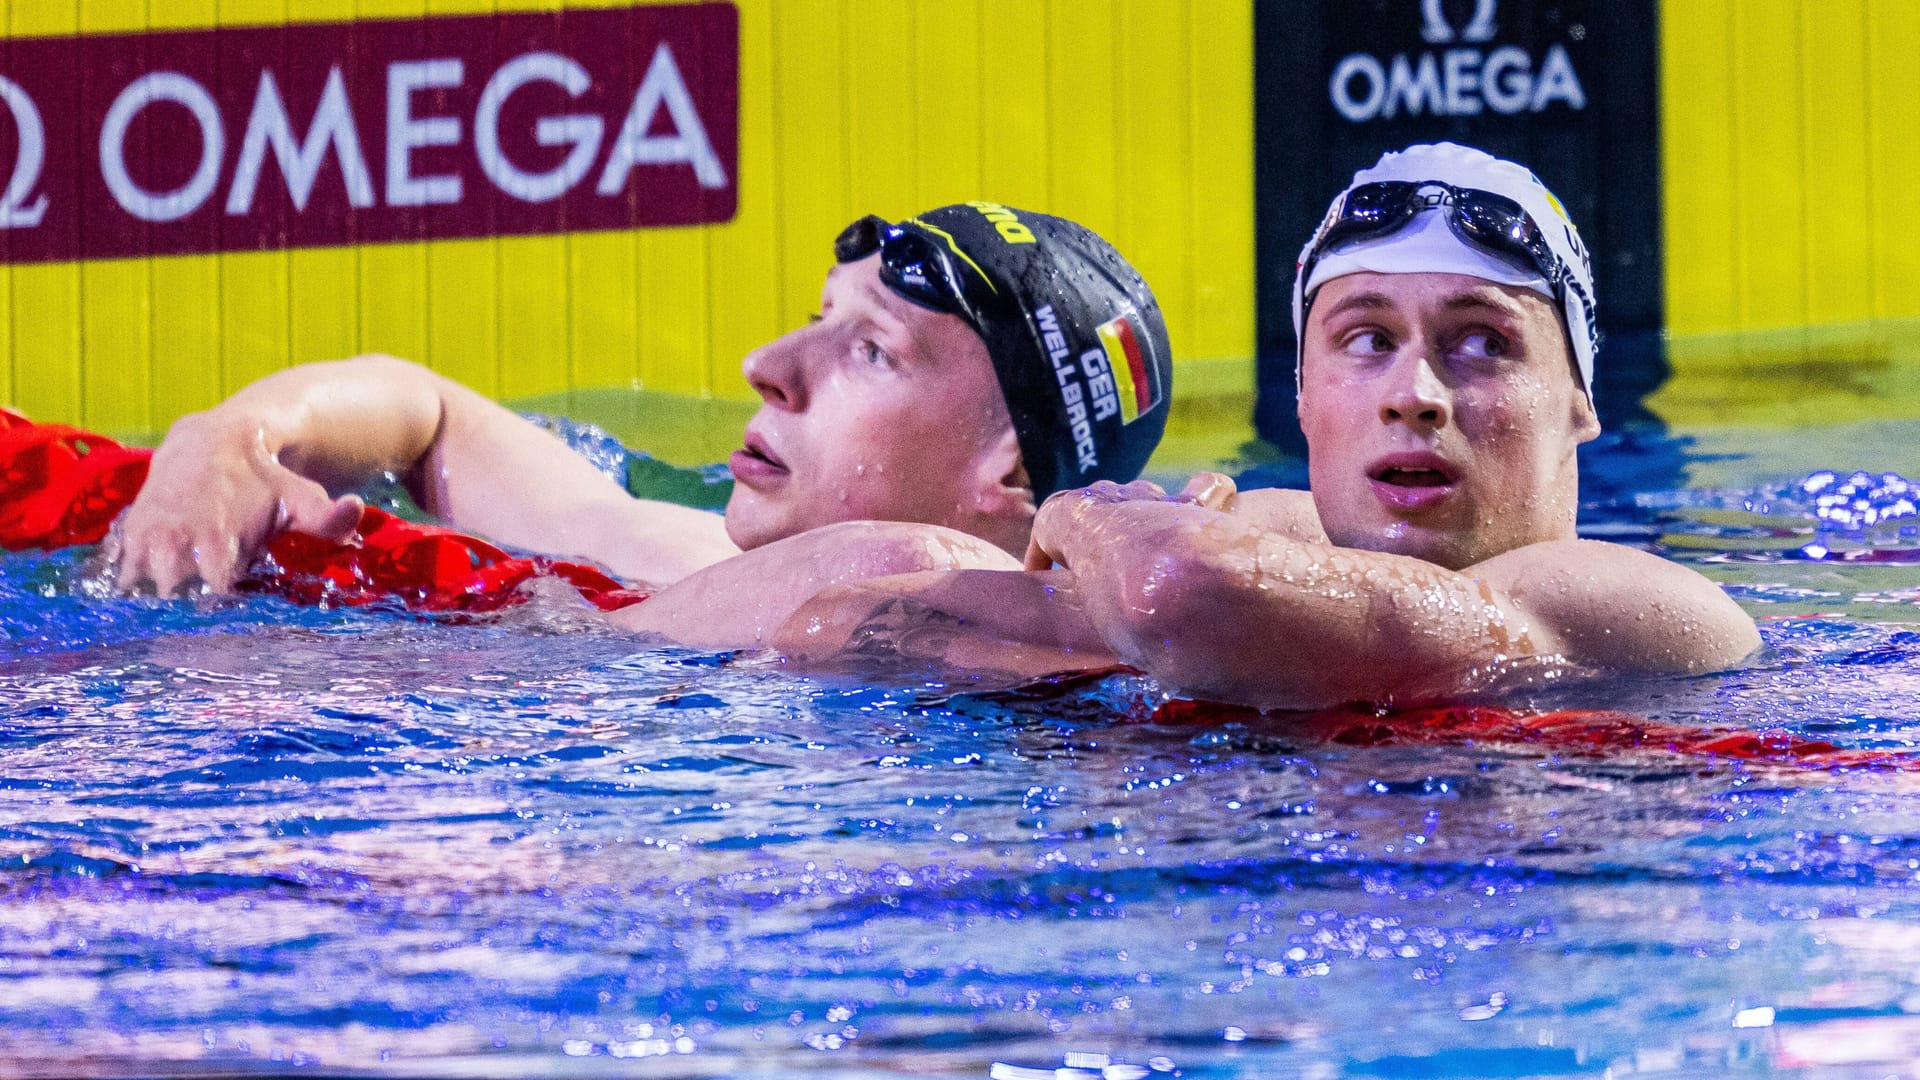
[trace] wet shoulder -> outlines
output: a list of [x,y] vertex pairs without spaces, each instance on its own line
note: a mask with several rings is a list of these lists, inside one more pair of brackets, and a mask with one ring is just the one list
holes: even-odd
[[1237,493],[1232,510],[1233,515],[1247,519],[1263,528],[1305,543],[1327,543],[1328,539],[1309,491],[1295,489],[1265,488]]
[[1760,646],[1753,622],[1716,584],[1690,568],[1638,549],[1598,541],[1569,540],[1544,542],[1509,552],[1464,571],[1505,596],[1514,608],[1556,635],[1571,661],[1628,671],[1714,671],[1735,665]]

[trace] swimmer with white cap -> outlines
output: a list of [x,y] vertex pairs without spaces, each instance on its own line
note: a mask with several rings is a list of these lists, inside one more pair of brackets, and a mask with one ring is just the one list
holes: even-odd
[[[1355,700],[1388,701],[1440,698],[1508,665],[1542,662],[1583,670],[1693,673],[1734,666],[1760,645],[1753,621],[1710,580],[1647,552],[1576,537],[1577,447],[1600,431],[1590,392],[1597,374],[1593,279],[1586,250],[1561,204],[1528,169],[1467,147],[1445,144],[1411,146],[1356,174],[1300,255],[1293,304],[1299,350],[1300,416],[1309,447],[1310,491],[1234,491],[1228,478],[1204,474],[1173,499],[1144,483],[1098,485],[1057,495],[1039,511],[1028,567],[1074,599],[1071,618],[1088,620],[1111,654],[1184,693],[1269,707],[1314,708]],[[967,595],[948,582],[897,583],[953,624],[1009,608],[989,596],[1023,586],[974,574]],[[858,627],[857,612],[890,583],[876,582],[803,608],[818,640],[823,621]],[[1032,670],[1049,662],[1028,647],[1006,665]]]

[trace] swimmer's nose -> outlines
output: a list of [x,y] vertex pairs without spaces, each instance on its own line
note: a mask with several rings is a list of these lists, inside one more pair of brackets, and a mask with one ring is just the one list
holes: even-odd
[[802,362],[802,348],[797,330],[748,353],[742,363],[743,374],[751,387],[769,404],[779,408],[797,411],[805,407],[805,381]]
[[1391,377],[1392,381],[1380,403],[1380,417],[1383,423],[1405,423],[1418,427],[1432,429],[1445,428],[1450,422],[1450,393],[1425,356],[1398,363]]

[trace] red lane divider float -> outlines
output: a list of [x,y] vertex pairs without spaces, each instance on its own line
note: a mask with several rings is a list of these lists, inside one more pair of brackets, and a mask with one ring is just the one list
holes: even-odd
[[[1920,758],[1913,754],[1845,748],[1783,732],[1683,726],[1605,710],[1526,711],[1485,705],[1412,708],[1385,713],[1359,706],[1304,714],[1281,714],[1216,703],[1176,700],[1159,705],[1149,722],[1168,724],[1260,723],[1317,742],[1364,747],[1480,744],[1575,756],[1616,756],[1647,752],[1819,769],[1858,768],[1920,772]],[[448,529],[406,522],[378,509],[364,510],[354,543],[338,544],[297,533],[284,533],[268,546],[272,569],[245,586],[302,603],[355,606],[396,598],[415,611],[484,613],[520,602],[528,596],[523,586],[539,577],[563,581],[601,610],[613,610],[644,600],[645,596],[586,564],[509,555],[493,545]],[[151,453],[69,426],[36,423],[0,408],[0,548],[46,550],[98,542],[144,483]],[[1029,698],[1072,692],[1123,668],[1043,679],[1014,693]]]
[[[648,594],[628,588],[598,569],[581,563],[512,556],[488,543],[448,529],[408,522],[370,506],[364,510],[353,542],[340,544],[297,533],[284,533],[269,544],[270,570],[244,583],[248,590],[277,594],[304,604],[357,606],[395,598],[414,611],[485,613],[523,601],[529,593],[521,587],[537,578],[553,578],[570,585],[590,604],[609,611],[643,601]],[[0,408],[0,546],[8,550],[52,549],[101,541],[117,514],[134,499],[144,482],[152,453],[69,426],[35,423],[16,413]]]
[[1903,752],[1844,748],[1832,743],[1784,732],[1674,724],[1609,710],[1568,709],[1539,712],[1484,705],[1424,706],[1386,712],[1358,705],[1309,713],[1265,713],[1252,708],[1175,699],[1157,707],[1150,723],[1213,725],[1233,722],[1256,723],[1316,742],[1365,747],[1475,744],[1576,757],[1619,757],[1658,754],[1818,769],[1855,769],[1920,771],[1920,755]]
[[[1489,705],[1442,705],[1402,707],[1387,711],[1360,703],[1311,712],[1271,710],[1207,701],[1172,699],[1135,718],[1150,724],[1205,727],[1234,724],[1299,739],[1303,743],[1363,747],[1472,745],[1520,753],[1614,760],[1663,756],[1737,762],[1747,766],[1811,770],[1865,769],[1877,771],[1920,772],[1920,753],[1871,749],[1851,749],[1784,731],[1675,724],[1612,710],[1583,709],[1531,710]],[[1054,675],[1031,681],[1000,695],[1010,700],[1035,702],[1089,690],[1110,676],[1142,674],[1135,668],[1121,665]]]

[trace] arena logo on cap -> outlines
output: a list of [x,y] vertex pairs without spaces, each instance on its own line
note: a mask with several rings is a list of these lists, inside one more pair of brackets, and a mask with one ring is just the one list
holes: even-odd
[[[1551,42],[1537,62],[1533,53],[1517,44],[1505,44],[1483,50],[1498,34],[1498,0],[1475,0],[1471,15],[1456,30],[1439,0],[1419,0],[1421,38],[1427,45],[1461,45],[1441,51],[1401,52],[1386,60],[1362,50],[1344,56],[1335,66],[1329,82],[1330,101],[1342,117],[1354,124],[1404,115],[1472,116],[1488,110],[1498,114],[1540,113],[1557,103],[1571,110],[1585,110],[1588,98],[1563,42]],[[1585,26],[1577,23],[1567,28],[1574,41],[1585,37]]]
[[999,204],[982,201],[971,201],[967,205],[981,212],[1006,242],[1012,244],[1029,244],[1038,242],[1029,227],[1019,221],[1017,216],[1011,209]]

